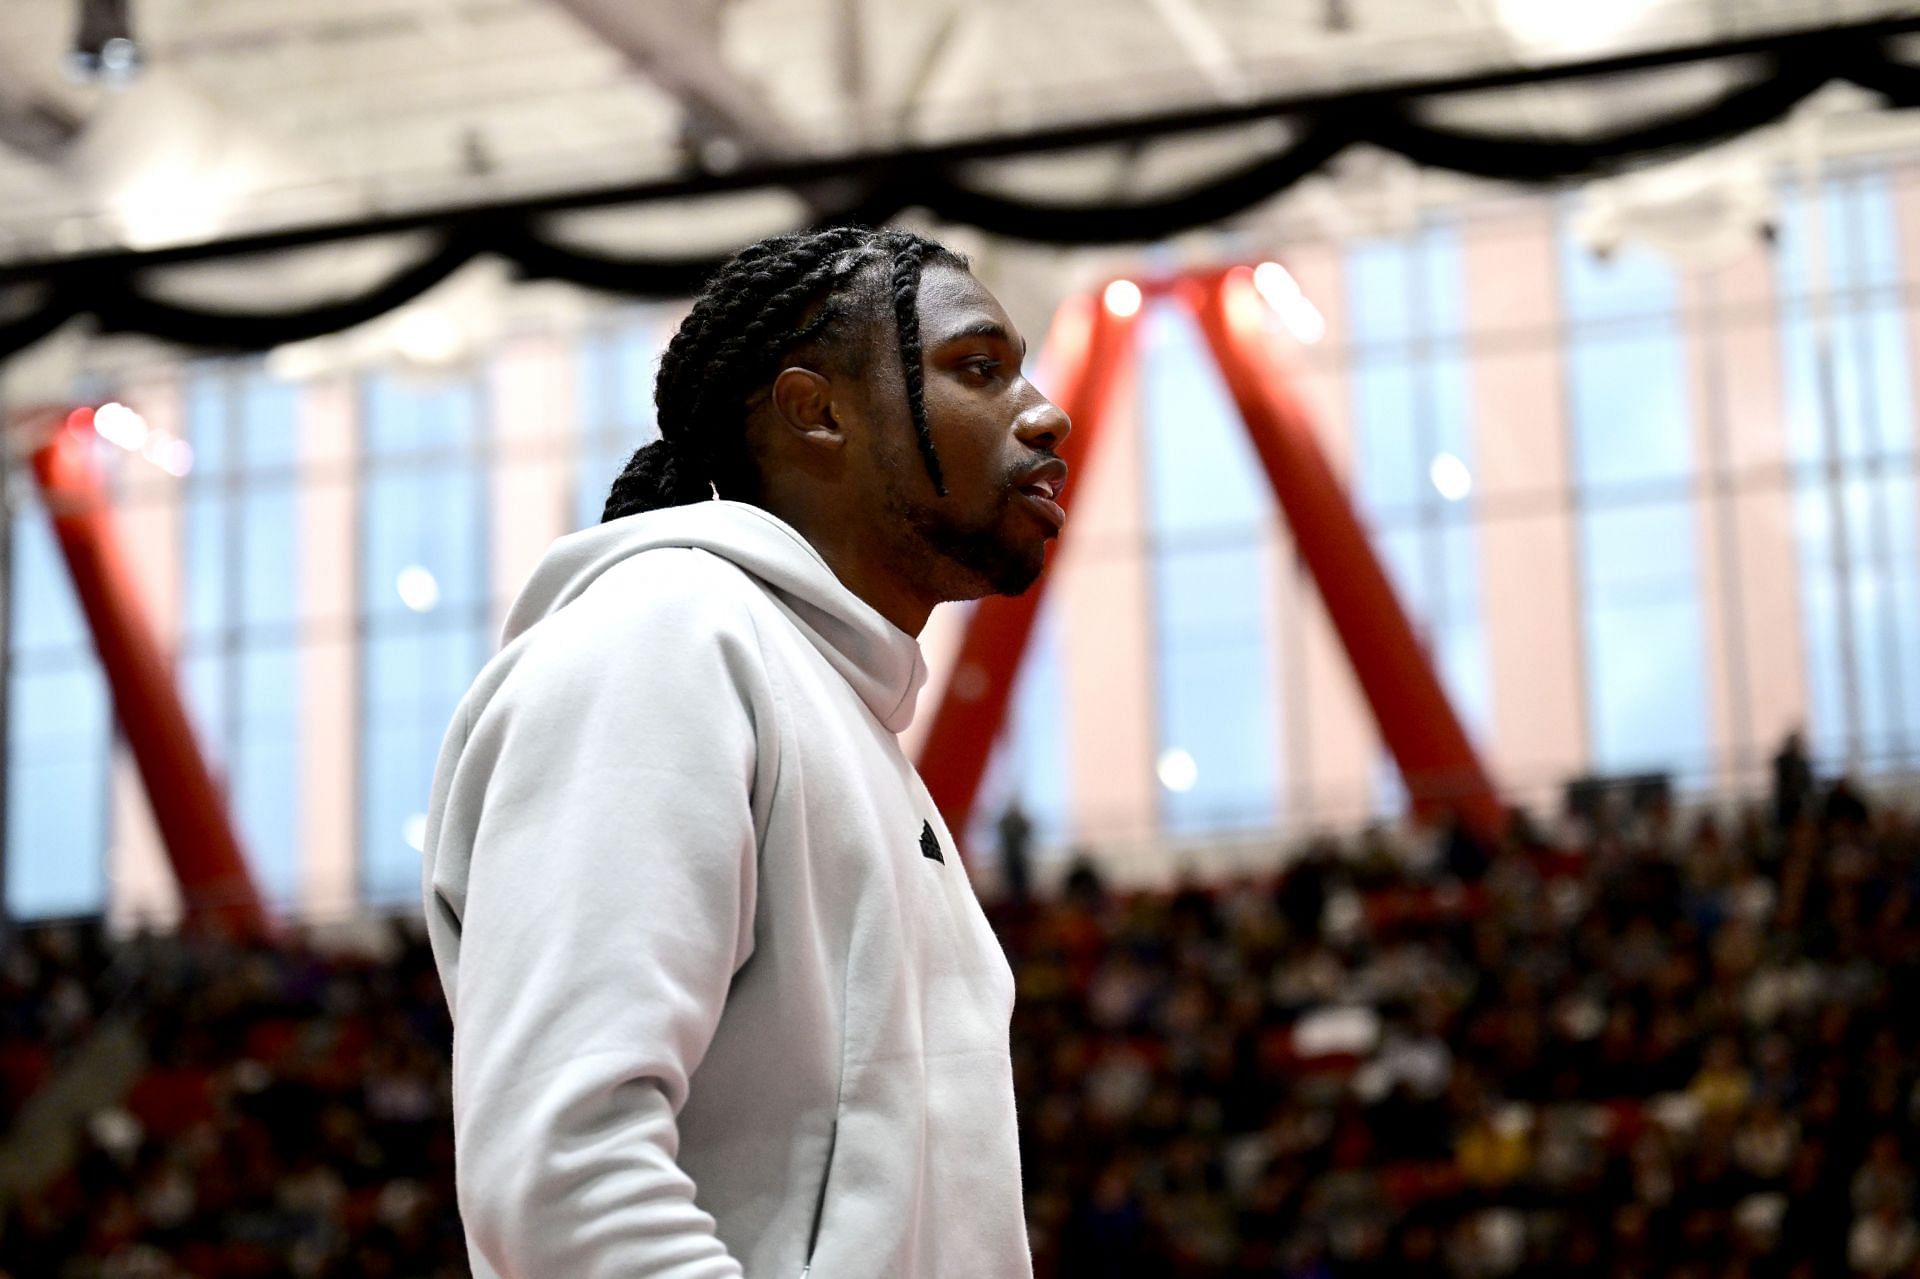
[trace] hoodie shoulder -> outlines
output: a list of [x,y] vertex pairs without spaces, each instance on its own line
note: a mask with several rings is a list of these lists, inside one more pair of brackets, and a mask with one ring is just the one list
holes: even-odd
[[620,649],[656,644],[687,645],[705,638],[755,639],[754,605],[765,597],[746,573],[724,558],[697,548],[659,547],[627,558],[605,570],[572,601],[539,621],[508,647],[541,647],[556,643],[570,648],[585,641],[589,647]]

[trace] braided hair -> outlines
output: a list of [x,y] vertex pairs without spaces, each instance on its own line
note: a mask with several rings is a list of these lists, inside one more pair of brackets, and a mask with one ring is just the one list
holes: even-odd
[[926,416],[918,319],[919,283],[924,266],[932,261],[967,269],[966,259],[943,246],[907,231],[840,226],[807,233],[770,237],[740,251],[712,276],[664,351],[656,381],[655,400],[660,439],[635,451],[613,484],[602,514],[602,523],[640,512],[699,501],[717,493],[751,491],[755,472],[745,439],[749,406],[792,354],[839,339],[848,316],[879,309],[878,290],[860,288],[869,268],[887,267],[884,278],[897,340],[907,402],[923,461],[939,495],[947,493]]

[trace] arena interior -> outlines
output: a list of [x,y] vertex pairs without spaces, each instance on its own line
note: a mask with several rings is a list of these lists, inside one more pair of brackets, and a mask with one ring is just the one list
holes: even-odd
[[1753,1279],[1920,1275],[1920,129],[1920,4],[1839,0],[263,0],[5,0],[0,6],[0,521],[5,730],[0,978],[0,1276],[15,1279],[443,1279],[470,1274],[455,1196],[449,1018],[421,919],[421,852],[436,751],[527,573],[552,540],[598,523],[613,475],[652,436],[657,357],[709,270],[759,236],[837,221],[895,222],[955,246],[1032,340],[1031,376],[1076,415],[1071,520],[1029,596],[942,607],[921,639],[931,676],[905,743],[950,824],[1018,982],[1012,1037],[1028,1230],[1041,1279],[1390,1276]]

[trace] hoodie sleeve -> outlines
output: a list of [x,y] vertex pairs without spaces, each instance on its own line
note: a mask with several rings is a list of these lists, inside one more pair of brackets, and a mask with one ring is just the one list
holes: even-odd
[[675,592],[677,606],[608,607],[609,593],[587,596],[549,619],[493,699],[473,717],[447,808],[473,813],[455,989],[454,1096],[458,1200],[471,1244],[504,1279],[721,1279],[741,1274],[678,1162],[677,1116],[713,1034],[733,975],[752,953],[757,843],[750,803],[757,754],[755,726],[771,702],[745,605]]

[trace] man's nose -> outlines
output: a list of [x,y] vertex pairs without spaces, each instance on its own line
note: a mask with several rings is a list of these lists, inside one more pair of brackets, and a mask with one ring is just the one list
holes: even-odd
[[1066,413],[1046,397],[1040,396],[1035,404],[1022,413],[1016,421],[1015,432],[1016,438],[1029,447],[1040,451],[1055,452],[1072,431],[1071,421]]

